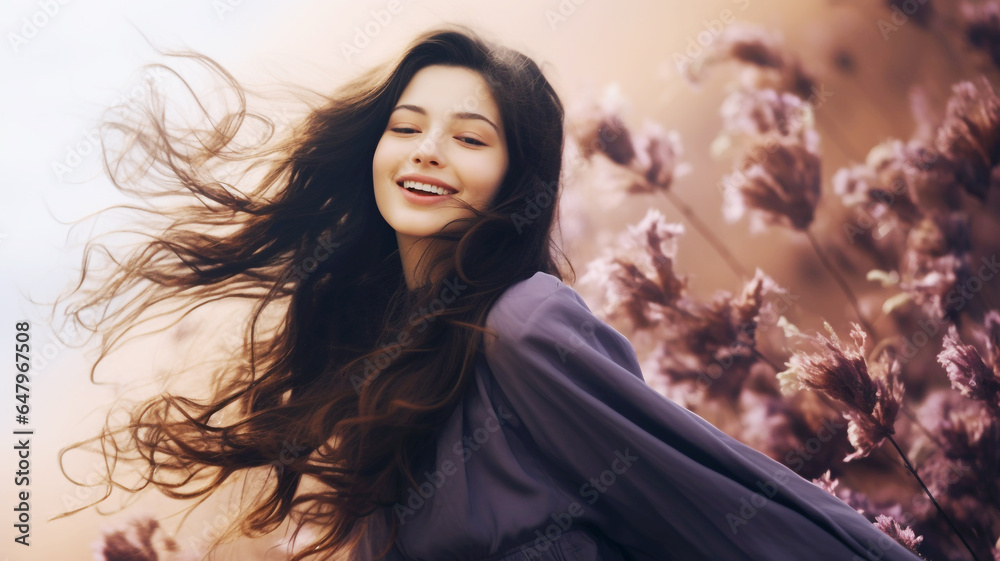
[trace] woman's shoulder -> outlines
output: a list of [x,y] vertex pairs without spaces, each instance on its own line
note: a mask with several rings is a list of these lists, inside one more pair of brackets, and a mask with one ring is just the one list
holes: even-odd
[[[597,321],[584,300],[574,289],[555,276],[539,270],[530,277],[514,283],[498,298],[487,315],[485,327],[498,338],[514,344],[524,337],[541,336],[554,337],[562,324],[592,323]],[[488,342],[494,337],[487,337]]]
[[[555,276],[544,272],[536,272],[531,277],[512,284],[495,303],[486,318],[484,347],[487,363],[515,376],[525,364],[534,364],[536,369],[586,359],[587,367],[576,368],[576,375],[583,375],[582,370],[588,368],[602,370],[596,365],[603,360],[609,360],[639,378],[643,378],[634,347],[626,337],[594,314],[581,295],[574,289]],[[558,378],[561,374],[557,368],[548,372]]]
[[546,302],[554,298],[561,300],[568,296],[568,292],[576,292],[554,275],[541,271],[537,271],[531,276],[516,282],[509,286],[493,305],[487,316],[486,326],[502,333],[516,332],[525,326],[529,318]]

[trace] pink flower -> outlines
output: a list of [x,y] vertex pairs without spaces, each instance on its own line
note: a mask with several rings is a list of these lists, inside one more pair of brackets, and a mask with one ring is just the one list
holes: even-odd
[[644,121],[642,131],[634,136],[624,122],[623,115],[625,103],[616,85],[609,85],[600,100],[587,102],[569,115],[567,127],[576,138],[582,158],[591,159],[600,153],[619,166],[636,175],[627,190],[631,193],[648,193],[669,189],[674,179],[687,173],[691,166],[678,160],[683,153],[678,133],[674,131],[667,132],[662,126],[651,121]]
[[721,291],[709,302],[697,302],[688,297],[679,298],[670,306],[661,308],[662,319],[657,326],[663,335],[654,355],[655,371],[675,382],[694,384],[710,398],[722,398],[733,404],[738,400],[746,380],[753,375],[773,377],[773,369],[756,354],[757,336],[764,317],[776,322],[772,299],[787,292],[758,269],[754,278],[747,283],[741,296],[735,297],[727,291]]
[[993,407],[1000,409],[1000,377],[997,372],[1000,368],[1000,355],[997,348],[996,338],[1000,328],[1000,314],[993,310],[987,314],[985,322],[987,331],[993,336],[985,336],[986,346],[985,358],[975,346],[961,343],[955,325],[951,326],[943,341],[942,349],[937,358],[939,363],[945,368],[953,388],[961,392],[963,396],[984,402]]
[[988,80],[981,75],[978,80],[962,82],[953,87],[953,94],[948,103],[945,119],[938,132],[935,147],[954,164],[958,182],[971,194],[981,200],[985,200],[988,189],[995,184],[991,171],[1000,161],[1000,101]]
[[809,104],[793,94],[780,92],[773,89],[749,90],[741,89],[733,92],[724,101],[720,108],[720,113],[723,119],[723,130],[730,134],[749,136],[754,136],[771,133],[786,137],[804,139],[808,134],[813,145],[819,142],[812,125],[812,110]]
[[578,280],[584,284],[592,284],[603,287],[605,303],[603,307],[603,314],[611,318],[626,315],[637,329],[649,328],[663,319],[664,308],[671,307],[686,292],[686,279],[678,276],[674,269],[678,238],[685,232],[682,225],[668,223],[658,209],[650,208],[644,218],[634,226],[629,226],[626,233],[619,236],[618,247],[587,264],[587,272]]
[[[958,524],[975,525],[984,520],[984,513],[996,513],[996,497],[1000,496],[1000,482],[995,475],[1000,472],[1000,419],[995,410],[982,401],[971,400],[952,390],[938,389],[931,393],[916,413],[923,423],[932,430],[934,445],[929,447],[930,455],[921,461],[920,470],[928,487],[944,509],[953,516]],[[922,503],[915,514],[922,517],[934,517],[935,513],[932,505]]]
[[838,170],[833,179],[834,192],[849,206],[862,206],[869,215],[879,219],[888,214],[904,224],[910,224],[919,219],[922,213],[917,204],[915,184],[921,171],[913,161],[912,147],[897,140],[877,144],[869,153],[865,164]]
[[831,478],[831,473],[828,469],[818,478],[812,480],[812,482],[820,487],[832,495],[836,496],[836,491],[839,481]]
[[975,4],[967,2],[961,3],[961,15],[964,20],[966,38],[973,47],[986,52],[992,59],[995,65],[1000,66],[1000,5],[994,0]]
[[687,279],[678,275],[675,269],[677,242],[684,230],[680,225],[667,223],[662,214],[654,208],[637,224],[629,227],[613,250],[588,263],[586,273],[579,278],[580,285],[594,285],[603,290],[601,312],[608,318],[627,317],[636,330],[656,331],[663,334],[658,353],[653,358],[654,369],[672,380],[696,383],[712,396],[736,401],[747,375],[761,361],[755,351],[757,331],[762,317],[774,324],[779,315],[773,308],[773,297],[787,293],[759,269],[738,297],[723,291],[707,303],[693,301],[687,294]]
[[958,294],[956,287],[964,284],[971,274],[969,253],[971,241],[967,215],[963,213],[949,213],[934,212],[928,215],[913,226],[906,241],[906,250],[900,266],[901,278],[900,286],[930,317],[939,318],[951,317],[957,312],[947,296]]
[[[742,383],[742,389],[738,399],[738,424],[730,434],[736,435],[744,443],[793,469],[799,476],[810,478],[838,461],[850,447],[843,433],[844,422],[832,416],[828,408],[815,405],[815,397],[805,393],[791,400],[781,396],[776,387],[773,368],[759,361],[750,370],[750,374]],[[824,440],[818,448],[816,435],[821,435]],[[713,409],[720,409],[716,404]]]
[[867,497],[864,493],[857,492],[847,488],[841,488],[838,479],[832,478],[830,470],[826,470],[819,478],[812,479],[812,482],[834,496],[845,502],[849,506],[861,514],[868,512],[874,512],[879,510]]
[[749,71],[743,75],[744,85],[751,89],[763,89],[768,87],[791,93],[803,99],[808,99],[815,92],[815,80],[804,69],[799,59],[787,51],[779,34],[758,25],[745,23],[734,23],[725,28],[705,50],[702,55],[683,68],[685,76],[689,81],[696,83],[707,67],[720,62],[733,61],[743,65]]
[[[908,234],[921,235],[920,231],[927,228],[937,229],[935,214],[942,214],[941,208],[959,208],[960,198],[953,186],[955,181],[953,168],[948,160],[941,157],[921,141],[913,140],[907,143],[897,140],[890,140],[877,145],[870,151],[864,164],[842,168],[835,173],[832,180],[834,192],[848,208],[848,216],[844,218],[844,232],[849,243],[874,258],[878,268],[903,272],[909,267],[917,266],[906,280],[912,280],[910,287],[916,292],[925,293],[942,279],[938,276],[923,278],[934,270],[951,279],[955,276],[942,270],[943,261],[936,268],[928,261],[901,263],[908,248]],[[940,303],[915,293],[919,303],[925,306],[930,314],[941,313]],[[961,234],[956,228],[950,228],[954,234]],[[944,255],[945,251],[939,251],[938,256]]]
[[848,438],[857,451],[844,458],[845,462],[866,456],[886,438],[894,434],[894,422],[901,405],[903,387],[898,378],[900,367],[899,363],[883,354],[878,362],[870,364],[864,355],[866,335],[859,325],[852,324],[851,336],[854,341],[853,347],[843,344],[828,325],[829,337],[819,334],[805,337],[821,349],[819,353],[808,353],[800,350],[795,352],[787,364],[788,370],[778,374],[784,391],[807,388],[821,392],[845,405],[844,417],[849,419]]
[[911,528],[902,526],[889,516],[878,514],[876,518],[875,526],[891,537],[898,543],[913,553],[918,555],[917,547],[923,540],[923,536],[917,536]]
[[180,549],[176,541],[164,532],[156,519],[149,515],[141,515],[128,520],[125,529],[104,529],[101,541],[92,545],[95,559],[99,561],[168,561],[180,558]]
[[[802,443],[796,432],[801,415],[793,407],[790,401],[777,396],[755,391],[742,391],[739,395],[740,424],[742,428],[739,434],[742,442],[759,451],[766,453],[779,462],[791,453],[801,449]],[[773,370],[769,370],[769,374],[773,377]]]
[[772,134],[756,138],[742,158],[735,171],[724,179],[724,212],[727,219],[734,222],[748,212],[752,213],[754,220],[752,228],[761,229],[764,223],[779,224],[802,230],[807,229],[812,222],[821,191],[820,157],[801,142]]
[[617,164],[628,165],[635,159],[636,153],[631,134],[622,117],[625,103],[616,85],[610,85],[605,90],[601,99],[584,103],[583,106],[573,112],[568,120],[568,128],[576,138],[583,156],[588,159],[597,154],[603,154]]
[[688,164],[679,162],[680,157],[684,154],[677,131],[667,131],[660,125],[650,121],[646,121],[642,130],[635,140],[636,157],[632,164],[633,169],[645,180],[641,183],[635,183],[629,188],[629,192],[640,193],[648,193],[654,190],[668,190],[674,179],[687,173],[691,169]]

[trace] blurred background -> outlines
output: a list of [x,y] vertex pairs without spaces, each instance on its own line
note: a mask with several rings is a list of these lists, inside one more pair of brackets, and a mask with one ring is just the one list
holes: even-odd
[[[288,83],[325,91],[398,53],[415,35],[439,23],[461,23],[532,57],[541,65],[574,116],[600,100],[614,104],[624,126],[637,131],[646,119],[675,132],[683,149],[678,159],[689,172],[676,174],[668,187],[751,273],[758,266],[799,297],[790,315],[801,330],[819,329],[827,319],[845,335],[852,308],[805,238],[784,227],[752,232],[746,219],[730,222],[724,218],[722,178],[732,170],[736,153],[719,138],[725,124],[719,109],[738,81],[737,70],[723,65],[706,67],[695,84],[681,70],[712,52],[727,29],[747,23],[757,25],[813,78],[811,100],[821,156],[823,197],[830,197],[836,170],[864,162],[873,146],[889,139],[907,139],[921,131],[915,112],[943,116],[954,83],[982,72],[996,79],[989,54],[973,48],[959,19],[929,15],[951,13],[930,0],[893,3],[875,0],[750,0],[660,1],[554,0],[481,3],[434,0],[288,0],[188,0],[137,2],[102,0],[14,0],[0,7],[6,44],[0,51],[5,77],[0,92],[3,125],[0,129],[0,272],[0,334],[12,341],[15,322],[30,321],[34,348],[31,393],[31,547],[14,546],[11,505],[16,497],[14,437],[7,431],[0,444],[1,559],[86,559],[102,530],[144,510],[164,517],[182,507],[149,493],[124,512],[102,516],[90,511],[50,521],[57,513],[97,500],[100,490],[73,486],[59,470],[56,453],[67,443],[96,434],[122,382],[154,381],[157,373],[184,353],[179,340],[140,341],[101,367],[98,386],[88,380],[94,344],[80,349],[59,342],[76,338],[49,315],[51,302],[77,279],[83,242],[96,232],[114,228],[113,217],[70,227],[70,222],[125,201],[104,176],[95,124],[105,108],[141,99],[149,83],[170,79],[166,74],[141,70],[143,64],[166,61],[156,50],[194,50],[211,56],[247,86],[278,93]],[[677,247],[675,269],[687,276],[691,296],[708,299],[720,289],[739,294],[743,281],[661,193],[628,196],[605,162],[588,160],[566,188],[562,243],[579,277],[627,226],[641,221],[651,207],[661,210],[666,220],[687,225]],[[228,510],[216,501],[197,511],[176,537],[183,553],[203,547],[228,521]],[[13,382],[0,384],[0,425],[15,431]],[[816,213],[815,230],[844,236],[842,208]],[[610,318],[645,357],[656,342],[618,318]],[[67,461],[80,482],[104,469],[96,455]],[[833,254],[834,265],[862,280],[873,263]],[[221,336],[238,336],[241,329],[214,315],[197,318],[201,325],[217,325]],[[580,290],[596,310],[602,302],[600,291],[582,284]],[[649,372],[646,379],[661,392],[671,395],[668,380]],[[983,212],[997,216],[997,196],[984,200]],[[706,409],[697,412],[720,424],[726,416]],[[981,226],[980,236],[996,235],[996,221]],[[883,300],[861,301],[864,311],[877,311]],[[180,517],[160,520],[172,534]],[[14,380],[9,366],[1,376]],[[240,545],[228,549],[236,559]]]

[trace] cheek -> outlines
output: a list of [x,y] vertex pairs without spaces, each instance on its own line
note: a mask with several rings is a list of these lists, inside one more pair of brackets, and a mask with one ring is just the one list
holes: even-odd
[[474,186],[474,192],[473,196],[480,205],[485,205],[487,201],[491,201],[499,190],[506,173],[507,167],[505,162],[492,159],[477,162],[477,165],[470,166],[469,170],[474,170],[467,186],[471,185]]
[[388,165],[387,160],[387,146],[385,142],[380,142],[377,147],[373,156],[372,166],[373,176],[376,180],[379,176],[384,174]]
[[505,158],[499,158],[494,155],[489,155],[471,161],[467,167],[471,175],[475,177],[475,181],[481,188],[490,189],[498,185],[504,177],[507,167],[507,162]]
[[372,163],[373,175],[376,180],[381,177],[390,176],[394,174],[402,161],[405,159],[406,155],[405,145],[390,138],[383,138],[377,146],[374,154]]
[[491,181],[491,194],[495,194],[500,188],[501,183],[503,182],[509,169],[509,160],[505,157],[499,160],[495,160],[489,168]]

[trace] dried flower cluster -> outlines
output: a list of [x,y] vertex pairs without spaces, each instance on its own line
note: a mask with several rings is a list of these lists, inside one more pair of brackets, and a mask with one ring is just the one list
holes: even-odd
[[935,146],[947,159],[954,169],[956,181],[969,193],[981,200],[985,200],[988,190],[1000,184],[1000,178],[996,178],[997,166],[1000,162],[1000,99],[987,79],[981,76],[977,80],[959,83],[953,89],[953,95],[947,106],[946,116],[935,142]]
[[724,291],[708,302],[701,302],[691,297],[686,290],[687,279],[677,275],[674,267],[678,239],[684,232],[683,226],[668,223],[658,210],[650,208],[643,220],[619,237],[616,251],[602,256],[588,264],[587,271],[580,279],[580,284],[599,286],[602,290],[602,313],[609,318],[627,317],[635,330],[658,328],[660,368],[676,381],[683,380],[708,389],[712,395],[736,399],[744,381],[754,368],[765,367],[756,352],[757,329],[762,317],[774,325],[780,315],[774,311],[775,299],[788,294],[760,270],[746,285],[738,298]]
[[581,283],[596,283],[605,288],[603,313],[609,317],[627,316],[637,329],[643,329],[665,320],[668,313],[684,295],[686,280],[676,275],[674,269],[678,238],[685,231],[682,225],[668,223],[657,209],[650,209],[642,220],[634,226],[630,226],[626,234],[619,236],[620,251],[606,254],[590,263],[586,274],[580,279]]
[[572,111],[568,129],[576,140],[582,157],[590,160],[599,154],[632,173],[626,192],[632,193],[651,193],[668,190],[676,178],[685,175],[690,169],[689,165],[681,161],[683,150],[677,131],[667,131],[657,123],[646,120],[638,134],[632,132],[624,122],[625,102],[617,86],[612,85],[606,89],[600,99],[584,101]]
[[783,137],[799,139],[811,149],[816,149],[818,145],[818,136],[813,129],[813,113],[810,105],[795,95],[773,89],[751,90],[739,89],[728,95],[719,109],[723,120],[723,135],[741,135],[752,138],[756,136],[774,134]]
[[892,300],[892,308],[910,300],[921,308],[921,314],[936,321],[954,319],[972,296],[966,288],[973,279],[973,251],[970,228],[969,198],[961,195],[956,186],[975,199],[983,202],[996,183],[993,178],[999,160],[1000,100],[987,80],[981,77],[975,81],[962,82],[955,86],[943,120],[933,132],[933,142],[915,137],[906,143],[896,140],[886,142],[872,149],[865,164],[842,169],[833,176],[834,189],[848,209],[849,217],[844,223],[846,246],[862,251],[876,262],[878,269],[899,271],[901,298]]
[[812,222],[821,191],[820,157],[801,142],[772,134],[751,145],[750,149],[740,160],[732,174],[723,180],[725,203],[724,212],[728,220],[737,221],[749,211],[753,212],[752,230],[762,230],[766,224],[780,224],[800,230],[806,230]]
[[952,387],[966,397],[983,402],[990,407],[1000,410],[1000,347],[1000,313],[992,309],[986,316],[983,333],[978,334],[984,347],[984,353],[980,352],[975,346],[961,343],[954,325],[950,327],[943,343],[943,348],[937,358],[948,374]]
[[899,543],[915,554],[917,554],[917,547],[924,538],[921,536],[916,536],[913,530],[908,527],[904,527],[899,524],[892,518],[882,514],[876,516],[876,526]]
[[797,57],[788,54],[781,41],[757,26],[733,25],[725,30],[700,61],[701,66],[730,59],[745,67],[743,86],[727,97],[720,110],[724,122],[723,133],[718,142],[727,145],[740,138],[746,146],[732,173],[722,180],[726,218],[734,222],[750,212],[753,230],[760,230],[767,224],[781,224],[804,231],[811,224],[821,191],[821,165],[818,135],[815,131],[811,103],[816,91],[815,82],[803,69]]
[[799,59],[784,48],[783,40],[774,32],[760,26],[742,23],[734,23],[725,28],[703,54],[686,67],[686,77],[693,83],[698,83],[708,67],[725,62],[734,62],[742,66],[743,71],[740,76],[742,87],[753,90],[770,88],[793,93],[804,100],[813,95],[816,87],[815,80],[805,69]]
[[[134,514],[120,527],[107,527],[102,529],[102,538],[91,546],[93,557],[96,561],[201,561],[207,558],[219,558],[215,554],[205,558],[204,551],[211,541],[217,539],[225,528],[219,525],[218,517],[212,519],[210,525],[195,528],[192,535],[172,538],[151,514]],[[267,536],[241,542],[230,542],[231,547],[221,558],[231,558],[250,559],[262,561],[278,561],[290,558],[293,553],[301,549],[302,540],[314,537],[315,531],[310,528],[300,528],[300,536],[293,542],[290,532],[283,535],[277,532]],[[183,548],[178,540],[187,544]]]
[[156,519],[147,515],[140,515],[128,520],[124,528],[104,529],[102,540],[92,546],[94,558],[100,561],[183,561],[191,558],[181,554],[179,544],[171,537],[166,535]]
[[964,2],[960,5],[960,11],[965,27],[965,33],[969,44],[978,49],[986,52],[991,58],[995,65],[1000,66],[1000,4],[994,1],[978,3]]
[[809,338],[820,350],[814,353],[800,351],[793,354],[788,363],[789,369],[778,374],[784,392],[807,388],[821,392],[845,405],[845,417],[849,419],[848,437],[856,452],[845,457],[844,462],[867,456],[886,438],[895,434],[895,420],[900,408],[903,395],[903,386],[899,379],[900,364],[883,354],[878,362],[870,362],[865,355],[866,335],[856,323],[852,328],[853,348],[841,341],[827,323],[829,335],[802,336]]

